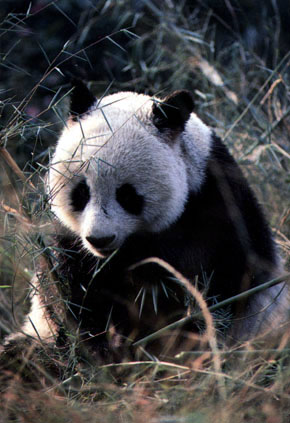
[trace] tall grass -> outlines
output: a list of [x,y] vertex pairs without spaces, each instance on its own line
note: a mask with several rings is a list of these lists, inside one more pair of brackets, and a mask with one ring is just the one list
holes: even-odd
[[[51,230],[51,216],[47,207],[44,178],[53,146],[65,119],[70,88],[63,83],[63,73],[73,71],[80,75],[84,72],[97,96],[123,89],[137,90],[160,96],[176,89],[186,88],[194,92],[197,114],[222,137],[243,169],[265,210],[287,267],[290,261],[289,164],[289,111],[289,71],[290,55],[281,49],[281,40],[276,36],[279,14],[261,19],[271,43],[272,52],[265,57],[258,51],[250,50],[241,33],[234,33],[224,46],[217,42],[216,32],[219,28],[212,19],[213,11],[196,2],[195,7],[187,8],[189,2],[121,1],[82,2],[75,0],[49,2],[15,3],[14,7],[5,2],[7,15],[2,17],[0,26],[1,54],[0,70],[1,116],[0,162],[1,190],[0,327],[1,337],[19,329],[29,302],[30,281],[40,256],[47,255],[45,240]],[[1,355],[1,383],[0,421],[39,422],[136,422],[263,422],[288,422],[290,417],[289,354],[290,349],[289,330],[285,328],[278,336],[262,337],[231,348],[215,343],[215,330],[212,326],[210,349],[202,336],[196,336],[196,348],[192,351],[180,351],[175,357],[129,362],[102,364],[89,357],[80,357],[74,338],[68,347],[57,347],[24,339]],[[237,3],[228,1],[228,8]]]

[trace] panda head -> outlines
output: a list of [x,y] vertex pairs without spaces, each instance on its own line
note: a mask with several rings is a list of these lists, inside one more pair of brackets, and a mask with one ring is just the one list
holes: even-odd
[[61,221],[81,238],[83,245],[96,256],[105,257],[113,250],[121,247],[128,237],[134,234],[149,232],[159,232],[170,227],[182,214],[190,192],[199,190],[203,182],[206,163],[210,148],[211,136],[210,130],[192,113],[193,103],[191,95],[185,91],[175,92],[162,101],[145,95],[128,92],[122,92],[105,97],[98,102],[89,94],[88,101],[78,102],[79,95],[86,96],[86,86],[79,94],[72,107],[75,112],[69,119],[58,141],[55,153],[51,162],[48,178],[51,203],[52,209]]

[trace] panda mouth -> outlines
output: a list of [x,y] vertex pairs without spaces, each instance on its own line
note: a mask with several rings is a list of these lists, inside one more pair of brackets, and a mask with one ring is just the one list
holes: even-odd
[[96,255],[100,258],[106,259],[107,258],[112,255],[116,252],[117,252],[117,249],[112,249],[113,248],[109,249],[94,249],[97,253]]

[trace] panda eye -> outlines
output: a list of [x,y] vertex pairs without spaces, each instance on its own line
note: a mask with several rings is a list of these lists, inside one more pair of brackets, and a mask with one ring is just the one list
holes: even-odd
[[134,215],[140,215],[142,211],[144,203],[144,197],[136,192],[136,189],[130,184],[125,184],[116,189],[116,198],[118,202],[123,208],[126,211]]
[[86,182],[84,178],[74,187],[71,193],[71,204],[74,210],[74,211],[78,212],[83,211],[90,199],[90,192],[89,187]]

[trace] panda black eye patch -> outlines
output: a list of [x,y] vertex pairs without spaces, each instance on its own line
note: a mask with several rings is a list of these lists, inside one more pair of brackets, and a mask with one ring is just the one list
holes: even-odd
[[126,211],[131,214],[136,215],[140,215],[143,209],[144,201],[144,197],[136,192],[136,190],[132,185],[127,183],[128,184],[124,184],[116,190],[116,198],[118,202],[123,208]]
[[71,193],[71,204],[75,212],[78,212],[83,211],[90,199],[90,190],[88,185],[87,184],[85,179],[83,179],[76,184]]

